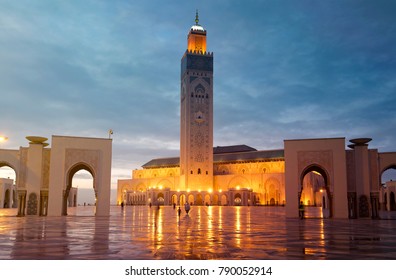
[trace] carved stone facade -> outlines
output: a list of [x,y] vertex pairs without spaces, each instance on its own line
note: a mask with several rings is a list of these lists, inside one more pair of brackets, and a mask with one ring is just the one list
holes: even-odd
[[[227,192],[232,189],[236,196],[238,191],[247,190],[252,193],[252,199],[246,199],[246,203],[250,200],[250,204],[273,205],[285,205],[284,161],[280,159],[264,161],[259,161],[255,160],[241,162],[215,163],[213,169],[215,174],[213,177],[213,189],[202,188],[190,188],[189,196],[195,191],[197,195],[192,200],[195,202],[200,201],[198,194],[214,196],[216,194],[221,199],[210,199],[211,203],[220,203],[223,194],[227,196]],[[151,190],[160,190],[167,189],[171,192],[182,192],[180,185],[180,167],[163,167],[138,170],[134,170],[132,174],[132,179],[124,179],[118,181],[118,203],[132,204],[134,200],[137,204],[148,204],[149,200],[142,201],[142,195],[148,199],[147,192]],[[172,201],[168,200],[164,204],[172,204]],[[133,199],[137,197],[140,199]]]
[[[16,191],[12,194],[12,199],[7,197],[7,202],[17,201],[18,212],[17,216],[34,215],[44,216],[48,215],[55,216],[65,215],[68,204],[75,206],[77,196],[76,189],[71,187],[71,180],[75,173],[82,169],[88,169],[94,177],[95,194],[97,199],[96,215],[101,216],[109,215],[111,174],[111,139],[105,139],[59,136],[52,136],[52,147],[47,149],[47,138],[34,136],[28,136],[29,147],[22,147],[18,150],[0,150],[0,167],[7,166],[13,168],[16,174]],[[69,199],[69,194],[74,197]]]
[[66,149],[65,154],[65,170],[69,170],[70,169],[77,163],[84,163],[88,165],[94,170],[98,170],[100,161],[100,150],[78,149]]
[[333,154],[331,150],[326,150],[324,151],[298,151],[298,174],[304,174],[304,171],[311,166],[315,165],[322,168],[326,172],[329,177],[327,182],[330,187],[330,192],[333,189],[331,188],[334,176],[333,173]]
[[44,149],[43,151],[43,155],[42,168],[43,172],[42,181],[43,179],[42,185],[42,189],[44,190],[48,190],[49,186],[50,160],[51,153],[50,149]]

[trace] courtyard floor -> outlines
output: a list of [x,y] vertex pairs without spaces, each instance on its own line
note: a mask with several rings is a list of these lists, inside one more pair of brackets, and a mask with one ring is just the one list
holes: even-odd
[[16,217],[16,209],[0,209],[0,260],[18,259],[31,260],[37,259],[52,260],[75,259],[96,260],[102,259],[107,260],[119,259],[126,260],[181,260],[185,259],[194,260],[206,259],[229,260],[272,260],[331,259],[336,260],[349,259],[354,260],[375,259],[379,260],[396,259],[396,217],[383,211],[381,220],[361,219],[357,220],[339,219],[315,219],[315,208],[308,209],[307,219],[302,220],[285,218],[285,207],[239,207],[193,206],[188,216],[183,210],[179,218],[176,209],[170,206],[162,206],[159,210],[155,207],[139,206],[112,206],[110,217],[95,217],[93,206],[82,207],[69,208],[69,215],[62,217],[38,217],[34,216]]

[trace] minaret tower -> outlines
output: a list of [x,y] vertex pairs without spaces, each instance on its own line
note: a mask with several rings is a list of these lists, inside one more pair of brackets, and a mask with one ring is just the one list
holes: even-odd
[[191,28],[187,37],[188,44],[187,49],[182,58],[181,63],[181,117],[180,140],[180,189],[195,191],[197,190],[208,191],[213,189],[213,53],[206,52],[206,30],[199,23],[198,10],[196,16],[195,23]]

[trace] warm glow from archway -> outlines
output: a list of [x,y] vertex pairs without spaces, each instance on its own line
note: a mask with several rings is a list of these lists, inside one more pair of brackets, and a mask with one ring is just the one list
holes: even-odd
[[75,173],[72,178],[72,187],[78,188],[77,193],[77,204],[84,205],[84,203],[87,205],[95,205],[96,201],[96,197],[95,196],[93,182],[94,180],[92,174],[88,171],[84,169],[81,169]]
[[7,178],[12,179],[14,184],[16,183],[16,173],[14,169],[9,166],[5,165],[5,166],[0,167],[0,178]]

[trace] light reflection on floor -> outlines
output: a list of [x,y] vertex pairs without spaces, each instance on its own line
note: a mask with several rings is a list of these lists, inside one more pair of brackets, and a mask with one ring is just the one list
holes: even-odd
[[285,207],[237,207],[193,206],[188,216],[183,210],[180,217],[172,206],[152,207],[143,206],[111,207],[111,217],[93,217],[94,207],[68,208],[68,217],[15,217],[17,209],[0,209],[0,259],[396,259],[396,221],[389,213],[385,213],[389,219],[376,220],[366,219],[355,220],[341,219],[316,219],[320,209],[310,209],[307,213],[308,219],[302,220],[285,218]]

